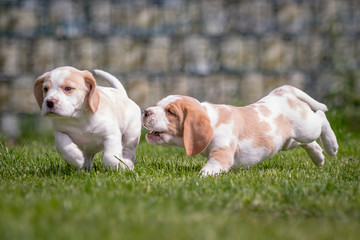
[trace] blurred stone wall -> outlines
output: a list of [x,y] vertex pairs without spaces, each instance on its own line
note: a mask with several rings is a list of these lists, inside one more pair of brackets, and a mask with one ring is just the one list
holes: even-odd
[[32,93],[34,80],[44,72],[59,66],[70,65],[80,69],[103,69],[118,77],[126,88],[129,94],[143,109],[169,94],[181,94],[193,96],[202,101],[235,104],[245,104],[255,101],[279,85],[290,84],[303,89],[321,101],[325,101],[327,96],[338,92],[352,77],[351,84],[360,92],[359,76],[360,42],[360,1],[355,0],[198,0],[54,0],[0,0],[0,115],[1,131],[16,135],[20,132],[17,127],[24,115],[39,116],[39,110]]

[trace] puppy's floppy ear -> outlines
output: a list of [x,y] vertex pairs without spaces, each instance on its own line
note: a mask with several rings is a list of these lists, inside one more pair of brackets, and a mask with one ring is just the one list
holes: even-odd
[[191,108],[185,108],[184,129],[184,144],[187,156],[193,156],[200,153],[207,147],[211,140],[213,135],[213,130],[211,126],[209,117],[207,115],[200,104],[191,104]]
[[44,99],[43,93],[43,89],[42,89],[45,78],[50,74],[50,72],[46,72],[36,79],[33,90],[34,94],[35,97],[37,102],[40,107],[40,110],[42,107],[42,103]]
[[100,99],[100,95],[98,90],[96,87],[96,81],[92,74],[89,71],[85,70],[83,71],[82,71],[85,81],[85,82],[88,86],[89,87],[88,102],[89,107],[93,114],[96,113],[97,110],[99,105]]

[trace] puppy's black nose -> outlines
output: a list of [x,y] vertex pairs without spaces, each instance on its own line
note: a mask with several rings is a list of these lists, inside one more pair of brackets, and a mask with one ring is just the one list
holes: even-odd
[[151,111],[145,110],[143,115],[145,118],[151,115]]
[[54,107],[54,102],[50,100],[47,100],[46,103],[47,107],[51,109],[52,108]]

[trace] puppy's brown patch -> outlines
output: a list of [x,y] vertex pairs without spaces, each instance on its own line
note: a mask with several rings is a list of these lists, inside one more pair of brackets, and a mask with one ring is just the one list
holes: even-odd
[[279,88],[275,89],[273,93],[278,96],[283,96],[284,94],[284,89],[282,88]]
[[268,107],[267,107],[264,105],[259,105],[258,108],[261,114],[265,117],[266,117],[270,116],[271,112]]
[[271,152],[275,151],[276,147],[273,137],[267,134],[271,129],[270,125],[263,121],[261,121],[258,114],[251,105],[249,106],[239,108],[235,115],[236,121],[235,128],[236,134],[240,140],[245,140],[250,139],[255,147],[259,148],[264,147],[267,152]]
[[232,109],[229,109],[229,106],[215,105],[214,103],[213,107],[217,112],[218,116],[218,120],[216,124],[216,127],[218,127],[223,124],[228,124],[232,118]]
[[309,109],[309,106],[307,104],[300,100],[296,98],[287,97],[287,102],[290,107],[291,108],[296,111],[300,112],[301,115],[304,120],[305,118],[306,120]]
[[[71,74],[65,78],[60,87],[61,87],[63,91],[66,95],[70,95],[72,94],[74,90],[80,90],[85,91],[87,87],[85,83],[84,76],[80,72],[72,70],[70,70],[71,72]],[[73,90],[71,91],[65,91],[66,86],[67,87],[69,87]],[[87,91],[89,91],[88,89]]]
[[225,147],[215,150],[212,153],[211,151],[211,156],[217,160],[224,168],[229,169],[233,166],[234,162],[235,145],[233,142],[229,147]]
[[292,129],[292,121],[288,118],[287,118],[283,115],[279,115],[279,116],[275,118],[275,123],[277,127],[276,131],[276,135],[281,137],[284,140],[290,137],[291,137]]

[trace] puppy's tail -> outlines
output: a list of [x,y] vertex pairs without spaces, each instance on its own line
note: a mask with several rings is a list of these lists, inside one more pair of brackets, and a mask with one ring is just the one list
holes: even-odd
[[102,70],[96,69],[94,69],[95,74],[103,78],[108,81],[110,85],[114,88],[119,90],[124,96],[128,97],[128,96],[125,89],[119,80],[114,76],[109,73]]
[[317,111],[320,110],[324,112],[328,111],[328,109],[326,105],[317,101],[304,92],[297,88],[293,87],[292,88],[297,98],[304,102],[308,104],[313,111]]
[[295,95],[298,99],[308,104],[313,111],[317,111],[320,110],[324,112],[326,112],[328,109],[326,105],[317,101],[304,92],[297,88],[292,86],[286,85],[273,90],[273,94],[277,95],[281,95],[286,93],[289,94]]

